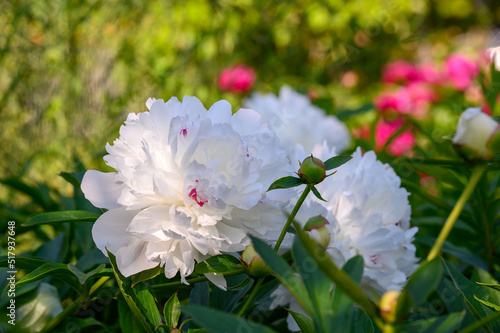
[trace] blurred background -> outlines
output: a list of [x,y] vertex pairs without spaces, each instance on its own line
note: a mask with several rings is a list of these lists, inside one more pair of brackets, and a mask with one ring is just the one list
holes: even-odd
[[241,107],[242,99],[252,92],[237,93],[220,89],[218,83],[220,72],[231,66],[243,64],[255,69],[256,79],[252,91],[277,93],[283,83],[308,94],[329,113],[337,114],[352,129],[375,117],[371,102],[381,88],[381,75],[384,64],[398,59],[417,63],[442,62],[451,53],[477,54],[479,50],[500,43],[495,30],[500,20],[500,2],[493,0],[349,0],[312,1],[192,0],[186,1],[0,0],[0,137],[1,143],[0,176],[5,187],[0,185],[1,215],[9,219],[17,218],[14,207],[29,203],[35,195],[48,211],[56,194],[69,195],[73,188],[57,175],[62,171],[80,172],[92,168],[106,169],[101,157],[105,154],[105,143],[113,141],[128,113],[146,111],[145,102],[150,97],[168,99],[173,96],[195,95],[208,107],[221,98],[230,100],[234,112]]

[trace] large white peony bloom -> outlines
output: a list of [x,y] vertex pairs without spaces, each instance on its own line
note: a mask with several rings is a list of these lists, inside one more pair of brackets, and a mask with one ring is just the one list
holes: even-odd
[[309,98],[296,92],[287,86],[283,86],[280,90],[279,96],[272,94],[263,94],[255,93],[243,102],[245,106],[259,112],[264,122],[268,123],[270,128],[277,134],[281,141],[281,147],[286,150],[292,160],[294,151],[297,144],[302,145],[306,153],[310,154],[316,145],[325,142],[328,146],[333,147],[339,152],[344,151],[350,145],[350,135],[346,125],[333,116],[327,116],[323,110],[312,104]]
[[[389,290],[401,290],[406,283],[407,278],[417,267],[417,259],[415,255],[415,246],[411,243],[418,228],[410,228],[410,220],[411,208],[408,201],[408,193],[401,185],[400,179],[391,167],[378,161],[374,152],[370,151],[363,155],[359,147],[350,161],[338,168],[336,173],[316,186],[326,202],[319,201],[312,194],[308,197],[295,219],[304,226],[309,217],[321,215],[330,222],[327,226],[331,233],[330,242],[326,251],[340,268],[351,258],[360,254],[364,260],[362,287],[374,289],[380,295]],[[289,304],[292,309],[297,309],[298,304],[281,286],[274,294],[273,306]],[[326,154],[316,148],[314,156],[326,160],[331,152],[326,149]],[[291,330],[299,329],[290,317],[288,323]],[[312,237],[318,237],[313,232]]]
[[118,268],[126,277],[161,264],[166,276],[172,279],[179,271],[182,280],[193,272],[195,262],[217,254],[242,250],[250,243],[247,232],[270,241],[280,232],[283,223],[281,209],[287,200],[286,191],[265,192],[273,181],[292,172],[284,151],[279,149],[279,141],[274,133],[261,123],[260,115],[252,110],[242,109],[232,115],[230,103],[223,101],[217,102],[207,111],[197,98],[186,96],[181,103],[174,97],[166,103],[162,100],[149,99],[146,104],[150,112],[130,114],[120,130],[120,137],[111,145],[106,146],[109,155],[105,156],[106,163],[118,172],[110,173],[89,170],[83,178],[82,189],[87,199],[97,207],[109,209],[96,222],[92,231],[95,244],[106,254],[106,248],[116,256]]

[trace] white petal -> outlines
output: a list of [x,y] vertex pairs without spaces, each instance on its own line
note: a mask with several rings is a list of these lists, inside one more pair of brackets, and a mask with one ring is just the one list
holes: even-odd
[[212,123],[229,123],[231,119],[232,113],[232,111],[230,103],[224,100],[222,100],[213,104],[211,108],[208,111],[209,114],[212,121]]
[[221,290],[227,291],[227,282],[225,279],[223,274],[221,273],[205,273],[204,275],[206,276],[209,281],[210,281]]
[[126,231],[126,229],[137,213],[137,211],[130,211],[123,208],[116,208],[108,211],[101,215],[94,224],[92,230],[92,234],[94,241],[99,249],[107,256],[106,248],[115,255],[119,248],[123,247],[135,237]]
[[116,173],[105,173],[94,170],[88,170],[85,174],[81,183],[81,187],[86,199],[90,201],[95,207],[102,208],[111,209],[120,207],[117,200],[125,186],[121,183],[116,182],[115,179]]

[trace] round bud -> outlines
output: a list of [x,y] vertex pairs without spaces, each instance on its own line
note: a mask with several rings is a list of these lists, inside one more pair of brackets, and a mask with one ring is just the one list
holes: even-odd
[[271,272],[271,270],[260,256],[255,250],[252,243],[246,247],[241,256],[240,260],[246,270],[248,274],[254,277],[259,278],[268,276]]
[[379,305],[381,317],[388,323],[394,323],[399,318],[396,318],[396,311],[397,301],[402,292],[395,290],[390,290],[385,293],[381,297]]
[[317,184],[323,181],[326,176],[326,168],[324,164],[320,159],[316,158],[312,155],[304,159],[300,166],[298,173],[299,177],[304,181],[309,184]]
[[304,230],[309,231],[313,238],[317,240],[319,245],[324,249],[326,249],[330,243],[331,235],[330,230],[325,226],[329,224],[327,219],[322,216],[316,216],[311,218],[310,218],[304,227]]

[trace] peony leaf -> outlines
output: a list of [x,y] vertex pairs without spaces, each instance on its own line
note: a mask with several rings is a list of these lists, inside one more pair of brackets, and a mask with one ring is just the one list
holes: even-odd
[[352,309],[351,324],[349,332],[354,333],[372,333],[375,331],[374,326],[372,321],[366,312],[361,308],[356,305]]
[[331,158],[324,162],[326,170],[330,170],[336,168],[337,168],[346,163],[353,158],[352,157],[352,156],[343,155],[339,155]]
[[81,294],[82,288],[80,284],[76,281],[74,273],[69,270],[66,264],[50,262],[46,262],[29,273],[16,282],[16,286],[19,287],[38,281],[47,277],[54,277],[63,282],[69,285],[76,291]]
[[[477,320],[481,321],[480,320],[490,314],[486,310],[482,305],[475,297],[476,295],[480,298],[483,299],[487,298],[487,293],[480,287],[473,282],[468,279],[461,273],[451,265],[448,264],[443,260],[444,265],[446,268],[455,286],[461,294],[468,308]],[[491,323],[490,327],[486,326],[484,328],[489,332],[500,332],[500,327],[498,323]]]
[[475,295],[474,296],[475,299],[489,308],[494,311],[500,311],[500,306],[487,301],[479,298]]
[[65,180],[76,188],[80,189],[81,187],[81,181],[76,177],[74,173],[64,172],[64,171],[57,174],[60,176]]
[[163,270],[163,268],[159,265],[155,267],[144,271],[140,272],[131,276],[131,282],[132,280],[131,286],[133,287],[137,284],[141,282],[149,280],[159,275]]
[[179,300],[177,296],[177,292],[175,292],[169,299],[165,304],[163,312],[166,323],[169,329],[175,328],[177,327],[180,316],[181,315],[180,304]]
[[313,185],[309,185],[313,193],[318,199],[323,201],[326,202],[326,200],[322,198],[319,192]]
[[413,300],[413,305],[417,306],[426,300],[430,293],[436,289],[441,279],[444,268],[440,258],[436,258],[429,262],[424,262],[411,276],[405,288],[409,293]]
[[442,333],[450,333],[455,332],[460,326],[465,316],[465,311],[461,312],[453,313],[444,316],[429,318],[431,319],[414,320],[408,321],[398,326],[397,332],[404,333],[411,333],[415,332],[424,333],[433,333],[437,332]]
[[280,282],[288,289],[301,305],[305,309],[311,309],[312,305],[303,285],[287,262],[277,254],[263,241],[250,235],[253,244],[257,252],[271,269],[273,271],[273,275],[277,277]]
[[[133,287],[132,289],[134,292],[138,301],[138,305],[142,306],[141,311],[151,323],[153,327],[155,327],[162,324],[162,319],[154,296],[153,291],[149,284],[142,282]],[[163,328],[156,331],[159,332],[164,332]]]
[[[329,323],[330,325],[329,331],[341,333],[344,332],[348,332],[351,325],[354,305],[354,303],[350,297],[340,288],[335,287],[332,303],[332,310],[335,315],[333,318],[333,322]],[[348,261],[344,266],[342,270],[357,284],[360,284],[363,272],[364,264],[363,258],[360,256],[355,256]]]
[[286,309],[292,316],[303,333],[315,333],[314,325],[311,319],[304,315],[300,313],[295,312],[289,309]]
[[304,184],[304,182],[300,179],[296,177],[291,176],[287,176],[282,178],[281,178],[272,183],[267,191],[269,191],[277,189],[282,189],[291,188]]
[[337,327],[337,321],[334,326],[332,325],[334,320],[330,292],[332,284],[330,280],[325,276],[318,266],[305,250],[298,237],[295,237],[292,248],[292,253],[296,267],[302,278],[312,304],[311,315],[316,331],[321,332],[333,332],[333,327]]
[[62,211],[60,212],[55,212],[43,213],[35,216],[21,225],[25,227],[42,224],[52,224],[70,222],[95,222],[100,215],[98,214],[85,211]]
[[[24,269],[30,271],[31,271],[37,268],[46,263],[48,263],[48,261],[36,258],[24,257],[16,257],[15,262],[15,267],[18,269]],[[8,267],[8,260],[6,257],[2,257],[6,259],[4,259],[0,260],[0,267]]]
[[211,273],[226,273],[236,271],[242,269],[241,265],[240,260],[233,256],[228,254],[223,254],[221,255],[213,256],[201,262],[196,264],[194,272],[198,274]]
[[87,273],[85,273],[80,270],[76,267],[71,264],[67,264],[68,269],[77,277],[81,285],[84,285],[87,280],[97,274],[101,272],[106,267],[105,263],[100,265],[96,268]]
[[107,251],[110,262],[114,271],[116,280],[119,288],[128,306],[137,319],[141,322],[144,330],[149,333],[153,333],[153,330],[145,315],[148,312],[141,306],[141,302],[139,301],[135,292],[131,286],[131,282],[122,275],[118,270],[115,256],[111,252]]
[[253,321],[249,321],[231,314],[205,307],[189,305],[182,307],[182,311],[194,319],[198,324],[212,332],[223,333],[245,332],[248,333],[277,333],[272,329]]
[[500,291],[500,285],[498,284],[490,284],[478,282],[475,282],[479,285],[488,287],[498,291]]
[[122,300],[118,302],[118,308],[119,320],[120,326],[122,333],[132,333],[141,332],[145,330],[141,322],[134,314],[131,310],[127,303]]

